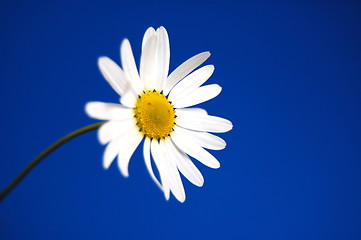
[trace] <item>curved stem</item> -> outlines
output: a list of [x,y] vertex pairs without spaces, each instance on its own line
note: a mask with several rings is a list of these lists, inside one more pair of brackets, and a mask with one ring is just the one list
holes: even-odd
[[94,130],[98,129],[101,125],[105,123],[106,122],[97,122],[99,123],[92,124],[79,129],[72,132],[57,141],[41,153],[28,165],[23,170],[1,193],[0,196],[0,201],[2,201],[8,194],[34,167],[43,159],[59,147],[70,140],[78,136],[88,132]]

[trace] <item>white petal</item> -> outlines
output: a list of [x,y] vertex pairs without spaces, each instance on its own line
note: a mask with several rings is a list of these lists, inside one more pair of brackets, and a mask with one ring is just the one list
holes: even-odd
[[176,164],[179,170],[189,181],[195,185],[200,187],[203,186],[204,180],[204,179],[201,173],[185,153],[175,146],[172,141],[166,141],[167,146],[170,151],[170,155],[172,159]]
[[155,35],[155,29],[151,27],[149,27],[146,31],[143,38],[142,45],[142,51],[144,51],[144,49],[145,45],[150,38],[154,35]]
[[201,116],[194,114],[187,114],[183,115],[181,112],[177,111],[177,115],[176,124],[182,127],[193,130],[198,131],[215,132],[219,133],[224,132],[226,132],[232,129],[233,125],[232,124],[229,120],[222,118],[214,116]]
[[117,142],[120,140],[117,141],[115,140],[108,144],[104,152],[103,157],[103,167],[107,170],[115,158],[118,152],[118,146]]
[[171,149],[168,148],[165,142],[167,141],[171,141],[169,138],[168,139],[160,141],[160,145],[159,145],[161,150],[164,154],[165,158],[164,158],[166,173],[168,177],[169,181],[170,188],[173,194],[177,199],[178,201],[183,202],[185,201],[185,193],[181,178],[179,173],[175,162],[171,156],[170,153]]
[[203,52],[189,59],[182,64],[171,73],[164,84],[163,88],[163,92],[166,96],[174,86],[182,79],[208,59],[211,54],[209,53],[211,52]]
[[161,28],[158,28],[156,33],[158,37],[157,58],[156,57],[157,65],[157,73],[155,79],[155,89],[159,91],[162,90],[163,84],[165,81],[168,75],[170,56],[170,51],[169,40],[167,32],[164,27],[159,27]]
[[182,98],[172,101],[172,105],[173,104],[175,108],[179,108],[188,107],[202,103],[211,99],[217,96],[218,96],[222,89],[219,85],[215,84],[210,84],[212,85],[208,85],[197,88],[197,89],[188,95]]
[[200,86],[206,81],[207,81],[214,71],[214,66],[212,65],[207,65],[195,71],[186,77],[174,87],[171,91],[169,95],[169,100],[174,101],[188,95],[189,94],[195,90]]
[[124,94],[123,93],[127,88],[128,83],[125,75],[121,68],[113,61],[107,57],[100,57],[98,60],[98,65],[102,74],[104,77],[116,92],[120,95]]
[[218,160],[212,155],[204,149],[198,144],[186,135],[182,134],[178,129],[179,127],[175,126],[175,131],[172,133],[171,138],[174,143],[178,147],[183,151],[192,157],[196,159],[205,165],[211,168],[219,168],[220,164]]
[[143,148],[143,154],[146,166],[151,177],[159,188],[163,191],[163,189],[160,183],[157,178],[156,178],[152,168],[150,153],[150,144],[151,140],[149,138],[145,138]]
[[176,116],[178,112],[179,113],[183,116],[188,115],[194,116],[195,115],[203,116],[201,115],[208,115],[206,110],[201,108],[177,108],[176,111]]
[[133,90],[134,89],[129,89],[129,90],[124,92],[120,99],[120,103],[125,106],[129,108],[133,108],[135,107],[138,96]]
[[121,172],[124,177],[128,177],[129,176],[128,169],[129,162],[131,157],[143,138],[143,134],[138,131],[137,129],[133,128],[129,133],[122,143],[118,152],[118,165]]
[[98,102],[88,102],[85,107],[85,110],[88,115],[93,118],[101,120],[121,120],[128,119],[132,118],[134,114],[133,109],[128,108],[123,106],[119,104],[110,103]]
[[136,123],[134,119],[128,119],[130,120],[116,121],[110,121],[103,124],[99,129],[98,134],[98,138],[101,144],[105,144],[117,138],[125,132],[131,128],[135,128]]
[[206,132],[202,132],[185,129],[180,127],[179,129],[178,127],[178,131],[192,139],[198,144],[203,147],[209,149],[216,150],[220,150],[225,148],[226,146],[226,142],[221,138],[215,135]]
[[112,141],[107,145],[103,155],[103,167],[106,169],[108,169],[111,164],[119,152],[120,146],[123,140],[124,136],[125,135],[123,135]]
[[153,35],[147,41],[142,52],[142,54],[140,64],[140,77],[144,87],[147,90],[153,90],[155,87],[155,82],[157,74],[157,53],[158,39],[157,35]]
[[151,153],[158,170],[161,180],[163,188],[163,190],[166,200],[169,200],[170,194],[170,189],[169,182],[165,165],[164,159],[163,152],[161,152],[159,144],[157,140],[153,139],[152,138],[151,145]]
[[139,75],[138,72],[135,62],[133,54],[130,43],[128,39],[124,39],[121,45],[121,59],[122,65],[124,72],[133,88],[138,95],[141,92],[142,88]]

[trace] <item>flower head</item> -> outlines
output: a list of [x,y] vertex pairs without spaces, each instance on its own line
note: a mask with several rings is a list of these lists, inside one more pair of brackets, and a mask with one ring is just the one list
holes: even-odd
[[[232,129],[232,123],[226,119],[209,115],[204,109],[191,107],[216,97],[221,91],[221,87],[216,84],[202,86],[214,72],[214,65],[208,65],[193,71],[198,67],[210,56],[210,52],[203,52],[189,59],[177,68],[168,76],[170,53],[168,34],[163,26],[156,30],[150,27],[146,32],[143,39],[139,73],[137,69],[129,41],[125,39],[121,45],[121,56],[122,70],[117,64],[107,57],[99,58],[98,65],[104,77],[117,93],[121,96],[120,104],[97,102],[89,102],[86,106],[86,111],[89,116],[101,120],[108,120],[101,127],[98,132],[99,141],[103,144],[108,144],[105,150],[103,158],[103,165],[107,170],[115,158],[117,158],[119,169],[124,176],[128,177],[128,167],[131,156],[143,139],[143,153],[146,166],[152,178],[164,193],[168,201],[171,192],[181,202],[185,201],[185,193],[179,171],[191,182],[197,186],[202,186],[204,182],[203,176],[191,160],[189,156],[212,168],[219,168],[221,163],[205,149],[218,150],[223,149],[226,145],[225,140],[208,132],[222,133]],[[151,161],[152,157],[158,170],[160,177],[160,182],[156,177],[153,171]]]

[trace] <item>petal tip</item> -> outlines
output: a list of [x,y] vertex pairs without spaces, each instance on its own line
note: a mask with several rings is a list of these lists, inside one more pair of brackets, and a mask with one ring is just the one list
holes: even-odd
[[101,145],[103,145],[107,144],[108,141],[105,139],[103,135],[99,134],[99,130],[98,133],[98,141],[99,141]]
[[120,170],[120,171],[122,175],[124,178],[128,178],[129,176],[129,174],[128,169],[124,169],[120,167],[119,166]]
[[121,50],[130,45],[130,43],[128,39],[126,38],[124,38],[121,43]]
[[90,103],[91,102],[89,102],[85,104],[84,109],[84,110],[87,115],[89,115],[88,111],[89,113]]
[[217,163],[211,166],[210,167],[214,169],[219,169],[220,167],[220,162],[217,162]]
[[85,112],[88,116],[92,118],[96,118],[94,113],[96,110],[96,108],[97,102],[88,102],[87,104],[86,102],[85,109],[84,107]]
[[106,170],[109,168],[110,164],[106,163],[107,162],[103,160],[103,164],[102,165],[105,171]]
[[228,131],[232,130],[233,129],[233,125],[231,121],[229,121],[229,130]]
[[204,179],[200,180],[198,183],[198,181],[195,183],[193,184],[198,187],[203,187],[204,183]]
[[98,62],[97,60],[98,65],[100,65],[109,59],[109,58],[105,56],[101,56],[99,57],[98,58]]
[[158,30],[165,31],[166,33],[166,28],[164,26],[160,26],[157,30],[160,29]]

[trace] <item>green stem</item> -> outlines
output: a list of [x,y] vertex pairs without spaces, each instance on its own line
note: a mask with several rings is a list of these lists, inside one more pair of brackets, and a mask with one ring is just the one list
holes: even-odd
[[92,124],[79,129],[72,132],[60,139],[54,143],[41,153],[28,165],[23,170],[1,193],[0,196],[0,201],[2,201],[8,194],[34,167],[43,159],[59,147],[70,140],[74,138],[90,131],[98,129],[101,125],[105,123],[106,122],[97,122],[99,123]]

